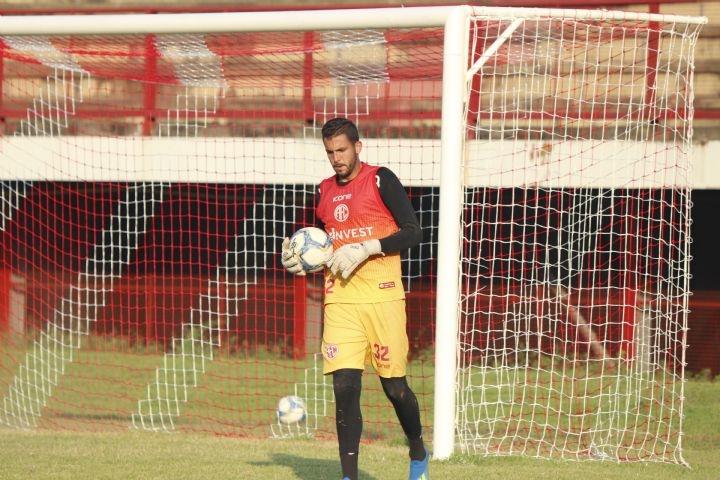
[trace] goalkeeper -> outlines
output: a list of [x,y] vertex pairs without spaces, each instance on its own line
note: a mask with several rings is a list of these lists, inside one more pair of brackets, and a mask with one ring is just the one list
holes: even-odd
[[[401,277],[400,251],[416,246],[423,236],[413,208],[399,179],[387,168],[368,165],[359,159],[362,146],[356,126],[346,118],[334,118],[322,127],[323,144],[335,174],[320,183],[317,209],[317,216],[333,240],[334,252],[325,269],[324,324],[322,347],[325,374],[332,374],[336,406],[336,423],[341,467],[345,479],[357,480],[359,446],[363,424],[360,403],[362,373],[368,359],[378,374],[385,394],[392,404],[409,443],[410,480],[429,480],[428,465],[429,457],[423,442],[418,400],[406,381],[406,369],[409,344],[406,329],[405,295]],[[289,242],[287,238],[283,246],[283,264],[290,273],[304,275],[297,259],[288,250]]]

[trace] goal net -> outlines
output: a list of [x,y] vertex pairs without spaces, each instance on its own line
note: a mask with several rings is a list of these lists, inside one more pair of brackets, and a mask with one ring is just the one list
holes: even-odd
[[[388,166],[402,178],[425,229],[425,239],[403,262],[412,349],[409,376],[422,404],[425,424],[432,401],[433,284],[437,200],[443,31],[439,27],[406,29],[122,35],[2,35],[4,132],[0,142],[2,279],[0,332],[0,424],[12,427],[93,430],[195,431],[238,436],[326,436],[335,434],[332,386],[321,373],[322,274],[295,279],[280,266],[280,244],[298,228],[315,224],[315,195],[318,182],[332,174],[319,133],[324,121],[343,115],[358,123],[364,139],[363,161]],[[375,375],[365,379],[366,439],[403,438]],[[279,425],[275,411],[279,398],[299,394],[308,406],[308,421],[290,426]]]
[[683,461],[680,450],[683,403],[683,374],[688,292],[688,269],[693,53],[697,26],[664,21],[561,18],[481,15],[472,19],[466,114],[467,151],[464,168],[458,386],[458,432],[463,450],[472,453],[594,459]]
[[[409,381],[419,398],[427,437],[444,430],[462,451],[481,454],[681,462],[684,337],[687,315],[693,48],[701,19],[595,12],[444,7],[271,14],[64,17],[68,22],[0,19],[3,124],[0,153],[0,426],[23,429],[182,431],[256,437],[335,436],[332,384],[321,374],[322,282],[319,275],[293,279],[278,262],[281,241],[302,226],[314,225],[315,186],[331,173],[319,134],[325,120],[344,115],[357,123],[363,140],[362,160],[391,168],[406,187],[424,232],[420,246],[402,254],[410,343]],[[366,440],[399,441],[404,436],[375,376],[367,372],[362,396]],[[307,420],[290,426],[278,424],[274,407],[284,395],[300,395],[308,407]],[[448,74],[447,38],[456,38],[460,69]],[[443,28],[446,18],[462,10],[452,27]],[[438,262],[456,246],[460,249],[450,262]],[[169,30],[182,17],[193,20]]]

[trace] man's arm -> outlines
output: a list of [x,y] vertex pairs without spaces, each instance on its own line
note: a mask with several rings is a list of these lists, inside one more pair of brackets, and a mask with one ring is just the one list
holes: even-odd
[[387,168],[382,167],[378,169],[376,177],[381,197],[385,205],[392,215],[400,230],[393,234],[380,240],[381,252],[386,253],[399,252],[413,247],[419,244],[422,239],[422,232],[413,207],[402,184],[395,174]]

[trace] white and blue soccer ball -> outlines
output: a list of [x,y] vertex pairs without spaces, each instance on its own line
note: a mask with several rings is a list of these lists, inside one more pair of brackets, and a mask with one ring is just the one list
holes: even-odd
[[305,403],[302,398],[294,395],[290,395],[281,398],[278,403],[276,412],[277,414],[278,421],[283,424],[294,424],[302,421],[306,419],[306,410]]
[[300,229],[291,236],[290,241],[290,247],[297,256],[304,271],[310,273],[322,270],[326,262],[331,258],[333,251],[332,238],[323,230],[316,227],[306,227]]

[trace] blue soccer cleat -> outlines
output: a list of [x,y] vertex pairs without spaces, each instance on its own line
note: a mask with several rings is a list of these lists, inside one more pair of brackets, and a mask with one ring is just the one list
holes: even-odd
[[426,455],[424,460],[411,460],[410,463],[409,475],[408,480],[430,480],[429,469],[429,459],[430,457],[426,450]]

